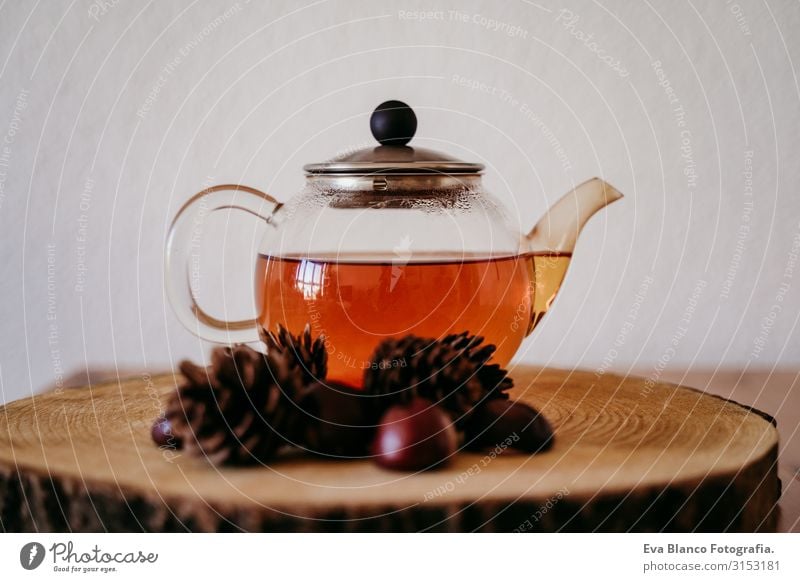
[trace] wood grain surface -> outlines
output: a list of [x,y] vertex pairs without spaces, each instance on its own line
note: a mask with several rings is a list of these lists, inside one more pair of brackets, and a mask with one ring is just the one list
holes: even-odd
[[177,379],[170,374],[51,393],[17,401],[0,408],[0,518],[5,531],[661,531],[771,531],[776,528],[779,485],[777,474],[778,432],[767,416],[726,400],[684,387],[630,377],[517,366],[513,373],[517,386],[513,395],[541,409],[556,428],[556,447],[541,455],[459,453],[444,470],[415,474],[386,472],[367,460],[331,461],[298,456],[285,458],[267,467],[217,469],[202,460],[158,448],[150,441],[149,428]]
[[[687,385],[767,411],[776,418],[780,437],[779,466],[779,476],[782,482],[783,490],[779,504],[778,532],[800,532],[800,372],[789,370],[762,369],[736,370],[716,369],[712,370],[671,371],[661,374],[663,380]],[[646,377],[652,374],[654,370],[641,368],[634,372]]]

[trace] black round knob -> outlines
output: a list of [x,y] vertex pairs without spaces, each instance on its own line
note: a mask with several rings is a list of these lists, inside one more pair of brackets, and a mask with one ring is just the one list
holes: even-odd
[[395,100],[391,100],[380,104],[371,115],[370,126],[374,138],[383,145],[403,146],[411,140],[415,133],[417,126],[416,116],[411,108],[403,102]]

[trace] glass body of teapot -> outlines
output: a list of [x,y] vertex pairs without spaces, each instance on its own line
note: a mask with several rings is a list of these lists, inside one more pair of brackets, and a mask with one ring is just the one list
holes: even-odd
[[[183,207],[173,223],[167,246],[167,290],[177,316],[188,328],[206,339],[226,343],[256,341],[262,328],[274,330],[279,323],[298,334],[309,323],[314,335],[324,335],[328,356],[328,379],[359,387],[375,347],[385,338],[412,335],[434,338],[467,331],[498,347],[492,360],[504,366],[549,309],[564,279],[577,238],[586,221],[597,211],[622,195],[597,177],[581,184],[560,199],[528,234],[510,227],[501,205],[481,187],[481,164],[462,162],[434,151],[406,146],[416,128],[416,116],[404,103],[388,101],[377,108],[371,119],[372,133],[381,144],[325,163],[305,165],[307,178],[304,190],[285,204],[255,189],[236,185],[216,186],[199,193]],[[230,322],[215,318],[200,307],[187,280],[191,240],[198,222],[214,210],[241,209],[263,219],[268,225],[257,257],[254,295],[257,315],[256,319]]]

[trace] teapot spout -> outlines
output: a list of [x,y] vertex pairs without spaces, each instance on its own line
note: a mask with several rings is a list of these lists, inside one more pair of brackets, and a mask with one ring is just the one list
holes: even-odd
[[579,234],[589,219],[598,211],[609,204],[624,196],[608,183],[598,178],[592,178],[573,189],[556,202],[534,227],[527,237],[529,252],[544,253],[572,254]]

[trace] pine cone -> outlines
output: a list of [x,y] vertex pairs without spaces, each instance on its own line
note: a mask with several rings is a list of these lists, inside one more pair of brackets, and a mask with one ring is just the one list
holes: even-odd
[[301,369],[306,382],[322,381],[325,377],[327,372],[327,351],[324,344],[324,335],[312,341],[310,324],[306,324],[302,334],[298,336],[293,335],[283,325],[279,324],[277,334],[269,331],[265,328],[261,328],[261,334],[262,340],[266,345],[268,353],[281,353],[289,362],[292,368],[297,367]]
[[436,402],[449,412],[454,418],[457,428],[462,429],[477,404],[490,399],[508,399],[507,390],[513,386],[513,381],[499,365],[487,363],[496,349],[494,345],[482,345],[483,337],[470,336],[465,332],[447,336],[441,340],[422,338],[410,335],[400,339],[387,339],[379,345],[372,357],[371,365],[365,372],[364,387],[367,393],[374,396],[375,403],[383,410],[394,404],[407,403],[416,395]]
[[284,353],[274,353],[266,356],[244,345],[217,349],[212,351],[210,368],[203,368],[185,360],[179,366],[186,380],[177,389],[167,404],[165,416],[171,422],[173,433],[183,444],[187,454],[206,457],[214,464],[248,464],[269,461],[280,447],[293,437],[298,419],[291,401],[303,388],[302,374]]

